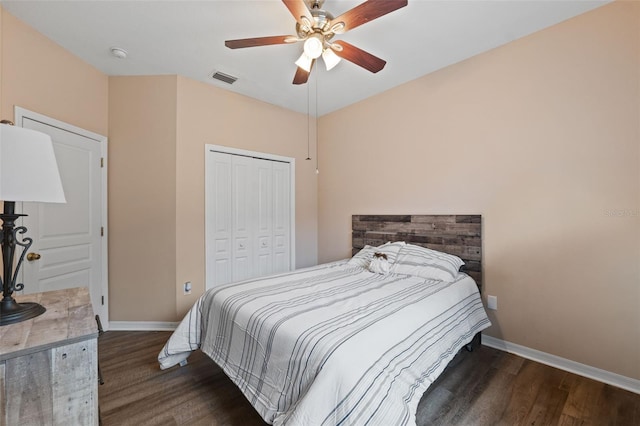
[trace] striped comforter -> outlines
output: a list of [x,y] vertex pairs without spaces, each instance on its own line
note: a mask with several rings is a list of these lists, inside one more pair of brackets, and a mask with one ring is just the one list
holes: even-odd
[[295,271],[291,273],[217,287],[204,293],[183,320],[158,356],[161,368],[168,368],[186,359],[191,351],[199,348],[214,360],[234,382],[266,421],[275,425],[414,425],[417,406],[422,394],[439,375],[461,347],[470,342],[474,335],[490,325],[474,281],[462,273],[451,283],[398,274],[379,275],[341,261]]

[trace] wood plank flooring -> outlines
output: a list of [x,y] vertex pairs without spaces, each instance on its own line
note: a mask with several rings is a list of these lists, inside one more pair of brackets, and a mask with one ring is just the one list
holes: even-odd
[[[434,425],[557,425],[562,426],[585,425],[610,425],[631,426],[640,425],[640,395],[483,346],[471,352],[462,351],[443,374],[429,389],[422,399],[417,411],[417,422],[419,426]],[[105,384],[98,388],[102,425],[165,425],[262,426],[266,425],[235,386],[211,360],[199,351],[192,353],[187,366],[160,371],[156,357],[170,335],[170,332],[108,332],[99,337],[99,361]]]

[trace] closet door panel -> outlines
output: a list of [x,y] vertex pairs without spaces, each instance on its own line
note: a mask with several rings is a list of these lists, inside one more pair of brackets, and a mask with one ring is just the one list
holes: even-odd
[[285,272],[290,270],[290,208],[290,163],[274,162],[273,165],[273,237],[273,272],[278,273]]
[[273,246],[272,242],[273,234],[273,186],[272,173],[273,161],[258,159],[253,159],[255,178],[255,185],[256,191],[255,198],[255,216],[254,241],[256,276],[264,276],[273,273]]
[[215,245],[216,249],[216,254],[214,262],[214,282],[218,284],[226,284],[232,282],[232,266],[230,252],[231,254],[230,245],[230,241],[223,241],[217,240]]
[[232,282],[232,237],[233,233],[231,212],[232,208],[232,178],[231,155],[222,153],[213,153],[208,159],[211,163],[208,169],[207,186],[207,209],[213,212],[213,220],[208,223],[213,226],[208,226],[208,241],[214,241],[211,248],[213,252],[212,262],[210,266],[213,271],[214,282],[219,285]]
[[232,161],[232,168],[233,172],[232,183],[232,207],[233,259],[233,281],[241,281],[255,276],[253,265],[252,229],[254,225],[252,202],[253,198],[252,194],[254,190],[252,182],[253,178],[252,159],[247,157],[239,156],[233,156]]

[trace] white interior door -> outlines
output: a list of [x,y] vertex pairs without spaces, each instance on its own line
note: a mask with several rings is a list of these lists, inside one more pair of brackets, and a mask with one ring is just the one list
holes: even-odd
[[104,324],[108,324],[108,295],[106,279],[106,243],[104,214],[106,205],[103,160],[106,138],[76,128],[32,113],[27,112],[19,118],[17,113],[17,125],[45,133],[51,136],[64,190],[66,200],[65,204],[39,203],[23,203],[22,212],[27,215],[22,222],[28,229],[27,233],[34,240],[29,252],[40,254],[39,260],[25,261],[23,265],[23,281],[25,285],[24,293],[32,293],[78,287],[89,287],[94,311],[99,314]]

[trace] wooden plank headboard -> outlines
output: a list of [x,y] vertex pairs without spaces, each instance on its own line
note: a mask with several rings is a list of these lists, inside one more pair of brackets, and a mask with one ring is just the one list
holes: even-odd
[[482,261],[481,215],[353,215],[352,220],[352,254],[356,253],[366,245],[376,246],[391,241],[402,241],[455,255],[461,258],[465,263],[461,270],[473,277],[480,289],[482,288]]

